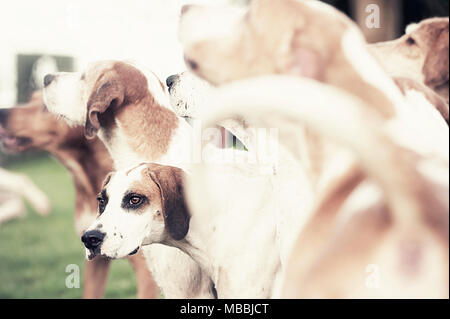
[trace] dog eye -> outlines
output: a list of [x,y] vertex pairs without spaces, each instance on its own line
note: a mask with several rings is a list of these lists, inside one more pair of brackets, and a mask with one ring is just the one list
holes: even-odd
[[98,209],[100,214],[102,214],[105,208],[106,204],[106,200],[102,197],[98,196],[100,197],[97,197],[98,205]]
[[412,37],[408,37],[406,41],[408,45],[415,45],[416,43],[416,42]]
[[138,196],[132,196],[129,200],[129,204],[132,205],[138,205],[142,202],[142,198]]

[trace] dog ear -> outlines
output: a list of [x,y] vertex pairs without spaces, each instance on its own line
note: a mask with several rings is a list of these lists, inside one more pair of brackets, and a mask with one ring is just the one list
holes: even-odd
[[180,240],[185,237],[189,229],[190,214],[188,210],[184,194],[184,187],[183,183],[184,174],[182,170],[175,167],[152,164],[148,170],[149,176],[158,186],[160,190],[161,196],[163,215],[166,228],[171,237],[175,240]]
[[125,87],[117,74],[113,71],[110,71],[104,75],[94,88],[94,89],[87,103],[87,112],[85,128],[85,134],[86,138],[91,139],[96,135],[100,127],[100,122],[98,116],[106,111],[110,107],[113,105],[120,105],[123,103],[125,94]]
[[425,77],[425,84],[431,87],[436,87],[444,84],[449,81],[449,22],[447,19],[446,25],[442,30],[433,45],[430,49],[428,54],[425,60],[424,65],[422,71]]

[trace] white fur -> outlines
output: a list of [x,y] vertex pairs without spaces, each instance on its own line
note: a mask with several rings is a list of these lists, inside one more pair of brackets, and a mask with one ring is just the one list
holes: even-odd
[[55,79],[48,86],[43,89],[44,94],[43,95],[44,102],[48,109],[55,114],[63,117],[69,125],[84,125],[86,120],[86,109],[88,94],[85,85],[80,81],[81,73],[77,72],[72,73],[60,72],[55,75]]
[[412,23],[408,25],[405,30],[405,33],[409,35],[410,34],[418,29],[421,26],[417,23]]
[[[213,38],[219,39],[228,37],[235,32],[235,27],[241,20],[243,16],[247,11],[247,8],[224,6],[210,6],[206,9],[200,6],[192,6],[183,16],[182,23],[190,26],[188,29],[181,26],[179,37],[183,44],[183,45]],[[198,13],[203,10],[208,10],[208,14],[202,16],[202,19],[198,19]]]
[[[194,275],[202,272],[189,256],[182,254],[174,248],[163,247],[156,249],[147,259],[148,264],[157,263],[157,265],[148,267],[158,273],[154,273],[155,279],[167,298],[176,298],[181,297],[186,298],[213,297],[210,287],[210,280],[206,275],[198,276]],[[85,125],[87,102],[92,90],[81,78],[81,73],[58,73],[52,83],[44,89],[44,100],[49,110],[54,113],[62,116],[70,125]],[[126,136],[121,130],[120,123],[116,120],[118,130],[114,131],[114,135],[109,143],[105,143],[114,161],[115,168],[120,170],[128,167],[137,165],[143,162],[156,161],[151,158],[142,158],[132,151]],[[189,140],[190,134],[186,133],[189,129],[188,124],[180,118],[180,126],[171,141],[169,148],[170,158],[166,157],[162,158],[173,164],[179,161],[181,155],[181,162],[186,163],[184,150],[180,153],[176,150],[181,146],[185,151],[185,141]],[[166,93],[153,72],[143,70],[147,78],[149,90],[163,107],[171,109]],[[112,252],[118,256],[124,254],[129,247],[117,244],[106,245],[107,253]],[[111,65],[112,61],[103,61],[89,67],[101,70],[107,68]],[[101,129],[98,135],[101,140],[106,141]],[[105,218],[109,225],[118,219]],[[160,259],[158,255],[162,249],[167,250]],[[144,251],[150,255],[151,247],[150,247]],[[123,229],[122,233],[127,235],[127,230]],[[135,219],[136,222],[141,221],[140,217]],[[173,264],[180,265],[175,268]],[[123,216],[119,214],[113,216]],[[191,280],[201,280],[197,282]]]

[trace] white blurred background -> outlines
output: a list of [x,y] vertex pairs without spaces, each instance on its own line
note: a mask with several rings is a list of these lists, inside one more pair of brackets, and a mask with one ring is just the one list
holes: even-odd
[[18,69],[18,55],[45,56],[32,65],[34,86],[38,86],[46,73],[54,72],[57,67],[54,56],[68,57],[71,70],[81,70],[88,62],[105,59],[114,59],[133,60],[151,69],[164,81],[167,76],[185,70],[181,48],[178,42],[177,32],[180,7],[186,3],[210,3],[219,4],[240,1],[214,0],[43,0],[36,1],[25,0],[6,1],[2,0],[0,4],[0,28],[1,32],[0,65],[0,107],[9,107],[20,101],[21,93],[18,100]]

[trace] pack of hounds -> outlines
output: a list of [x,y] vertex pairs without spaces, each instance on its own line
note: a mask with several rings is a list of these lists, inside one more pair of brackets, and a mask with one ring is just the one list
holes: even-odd
[[[84,298],[103,297],[110,260],[127,257],[136,272],[138,298],[157,298],[160,290],[166,298],[449,298],[449,18],[431,18],[408,27],[405,34],[397,40],[367,45],[358,26],[342,13],[322,2],[293,0],[253,0],[248,8],[187,5],[181,9],[179,35],[188,71],[170,77],[163,83],[154,73],[128,61],[98,61],[79,72],[46,74],[43,91],[35,93],[26,105],[0,111],[0,135],[4,149],[14,152],[36,149],[49,151],[71,172],[76,188],[75,227],[86,250]],[[218,147],[213,141],[220,126],[246,146],[240,149]],[[196,124],[203,132],[199,143],[193,138]]]

